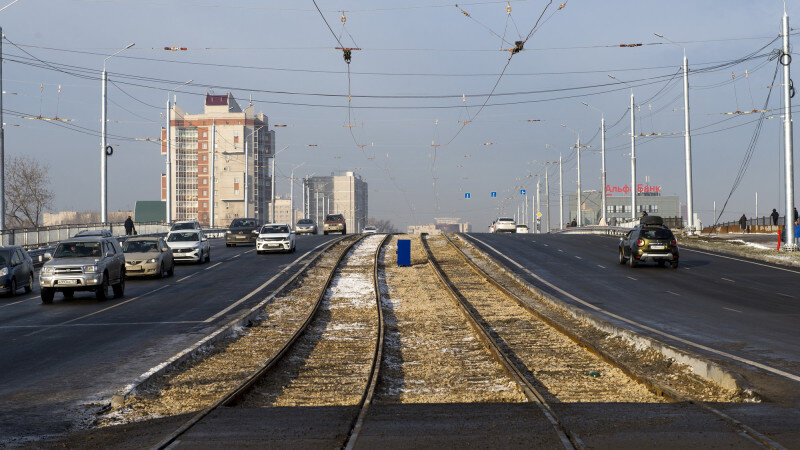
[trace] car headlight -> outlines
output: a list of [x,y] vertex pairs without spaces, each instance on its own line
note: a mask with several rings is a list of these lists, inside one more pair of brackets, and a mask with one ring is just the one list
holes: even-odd
[[151,258],[146,261],[146,263],[155,263],[157,262],[157,258]]
[[4,268],[0,269],[0,276],[6,276],[8,273],[8,268],[6,267],[2,267]]
[[225,234],[231,234],[231,231],[230,230],[226,230]]
[[45,275],[53,274],[54,270],[52,266],[45,266],[41,269],[41,273]]
[[83,269],[84,273],[98,273],[98,266],[96,265],[85,265],[87,266],[83,266]]

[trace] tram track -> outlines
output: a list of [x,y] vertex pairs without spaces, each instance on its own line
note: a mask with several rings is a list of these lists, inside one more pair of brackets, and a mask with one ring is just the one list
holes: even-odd
[[[309,402],[309,397],[319,393],[300,382],[311,384],[329,382],[341,376],[341,372],[334,371],[309,377],[302,371],[315,366],[312,353],[303,358],[298,358],[309,335],[321,334],[313,339],[323,343],[323,335],[327,330],[333,335],[346,328],[355,333],[365,332],[366,336],[363,340],[352,336],[325,336],[324,342],[337,342],[344,345],[366,341],[371,354],[365,358],[367,369],[360,391],[347,431],[335,434],[345,438],[338,444],[342,447],[351,447],[357,438],[363,421],[367,414],[378,377],[383,345],[383,318],[380,303],[380,290],[378,284],[378,255],[389,235],[358,238],[351,243],[340,254],[333,268],[329,273],[313,307],[302,324],[271,358],[246,380],[227,393],[212,405],[197,413],[152,448],[162,449],[178,444],[204,425],[204,421],[212,414],[234,407],[243,408],[263,408],[284,403],[300,405]],[[354,258],[358,256],[360,246],[371,244],[370,239],[378,239],[369,261],[370,271],[374,320],[367,318],[366,322],[374,323],[374,334],[367,328],[345,323],[336,324],[331,321],[331,308],[337,289],[348,291],[345,280],[353,274],[348,272],[348,277],[343,276]],[[267,392],[276,386],[277,379],[278,395]],[[291,373],[291,380],[282,379],[282,374]],[[363,345],[355,349],[355,353],[363,352]],[[290,386],[294,383],[302,384],[295,390]],[[292,392],[299,395],[292,399],[283,397],[291,397]]]

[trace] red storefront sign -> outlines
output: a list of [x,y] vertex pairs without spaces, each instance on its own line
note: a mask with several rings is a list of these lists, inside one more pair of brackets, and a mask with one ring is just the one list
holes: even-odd
[[[631,194],[631,188],[627,185],[621,186],[615,186],[607,185],[605,189],[606,196],[611,196],[615,193],[621,193],[627,195]],[[661,186],[652,186],[648,185],[638,184],[637,187],[637,194],[646,193],[662,193]]]

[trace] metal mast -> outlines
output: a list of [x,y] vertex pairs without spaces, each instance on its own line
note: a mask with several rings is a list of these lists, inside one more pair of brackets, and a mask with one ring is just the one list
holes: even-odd
[[797,244],[795,236],[793,216],[794,206],[793,149],[793,140],[791,110],[791,92],[793,88],[790,76],[790,66],[791,58],[789,40],[789,20],[786,11],[784,11],[783,20],[783,52],[780,61],[783,66],[784,80],[783,86],[784,90],[784,106],[785,180],[786,191],[785,196],[786,203],[785,226],[784,231],[786,235],[786,245],[784,248],[788,251],[793,251],[797,249]]

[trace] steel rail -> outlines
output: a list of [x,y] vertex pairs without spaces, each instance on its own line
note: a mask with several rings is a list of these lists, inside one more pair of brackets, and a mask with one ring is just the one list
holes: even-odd
[[[666,385],[643,375],[632,369],[601,347],[591,342],[582,339],[578,334],[556,322],[536,310],[518,296],[506,288],[499,282],[471,260],[444,232],[443,236],[473,270],[478,275],[526,310],[548,325],[609,364],[615,367],[656,394],[663,396],[673,401],[689,403],[717,416],[732,425],[741,434],[745,434],[748,440],[764,447],[774,449],[783,449],[786,448],[751,427],[717,409],[688,397]],[[489,256],[488,260],[498,265],[501,264]],[[468,236],[465,241],[472,243]]]
[[[215,403],[196,414],[152,448],[161,450],[165,449],[212,412],[222,407],[233,404],[245,394],[261,379],[272,370],[306,330],[316,315],[331,284],[337,269],[345,257],[356,244],[364,239],[363,235],[348,244],[346,248],[342,251],[333,267],[329,273],[313,307],[303,323],[275,354],[257,371],[241,384],[227,393]],[[320,259],[325,252],[337,243],[342,242],[345,238],[341,238],[316,255],[315,260]]]
[[343,447],[347,450],[352,450],[360,434],[365,419],[372,402],[379,375],[384,345],[385,331],[385,326],[379,278],[379,268],[380,252],[392,234],[387,234],[383,238],[374,255],[373,270],[374,287],[376,300],[376,305],[378,316],[378,322],[376,343],[373,358],[372,367],[365,391],[359,404],[359,412],[352,425],[346,442]]
[[487,329],[485,322],[480,318],[475,310],[447,276],[442,269],[438,261],[433,254],[427,242],[427,237],[423,235],[422,240],[423,246],[426,252],[429,264],[434,273],[453,299],[460,310],[493,356],[501,365],[509,376],[515,381],[529,401],[535,403],[552,425],[565,448],[570,449],[583,449],[584,445],[580,438],[565,427],[558,418],[554,411],[543,396],[523,374],[507,354],[503,351]]

